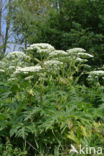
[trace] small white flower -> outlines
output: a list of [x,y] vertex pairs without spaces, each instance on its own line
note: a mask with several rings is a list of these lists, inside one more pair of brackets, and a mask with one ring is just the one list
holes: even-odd
[[87,62],[88,60],[87,59],[83,59],[78,57],[77,59],[76,57],[76,61],[81,62]]
[[59,55],[67,55],[67,53],[65,51],[61,50],[56,50],[52,51],[49,55],[51,57]]
[[53,66],[62,65],[63,63],[57,60],[47,60],[49,61],[45,61],[44,64],[44,65],[49,66]]
[[86,52],[86,50],[81,48],[74,48],[67,50],[68,54],[71,54],[81,52]]
[[31,58],[24,53],[25,52],[19,51],[15,51],[8,53],[5,58],[10,59],[16,59],[14,58],[23,59],[29,59]]
[[82,52],[78,53],[78,56],[86,58],[91,58],[94,57],[90,54],[86,53],[80,53]]
[[15,74],[22,73],[26,74],[30,72],[40,72],[38,71],[42,70],[41,66],[37,65],[36,66],[24,67],[25,68],[18,67],[14,73]]
[[30,45],[31,46],[26,49],[29,50],[37,50],[38,53],[49,53],[54,50],[55,50],[55,48],[49,44],[47,43],[38,43],[34,44]]
[[13,66],[9,66],[8,69],[9,70],[15,69],[17,67]]
[[88,74],[91,76],[104,76],[104,71],[100,70],[98,71],[92,71]]
[[3,72],[4,74],[5,71],[1,69],[0,68],[0,72]]
[[24,79],[26,80],[30,80],[34,78],[33,76],[29,76]]
[[72,55],[78,56],[84,58],[90,58],[94,57],[90,54],[86,53],[86,51],[84,49],[80,48],[74,48],[66,51],[68,52],[68,55],[74,56]]
[[14,81],[18,79],[16,78],[12,78],[8,79],[8,81]]
[[5,62],[4,61],[0,61],[0,67],[3,66],[5,66]]
[[91,68],[91,66],[86,64],[82,65],[86,68]]

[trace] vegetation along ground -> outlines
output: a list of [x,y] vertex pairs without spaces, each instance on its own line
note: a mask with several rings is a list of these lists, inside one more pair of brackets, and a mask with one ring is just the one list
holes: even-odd
[[[104,1],[98,0],[16,0],[8,0],[6,1],[0,0],[0,156],[85,156],[93,156],[104,155],[104,27]],[[18,49],[15,48],[18,44]]]

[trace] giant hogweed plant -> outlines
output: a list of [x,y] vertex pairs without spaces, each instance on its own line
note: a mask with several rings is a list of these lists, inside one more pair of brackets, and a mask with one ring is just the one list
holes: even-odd
[[56,156],[57,155],[69,155],[70,144],[74,144],[76,147],[80,144],[92,146],[102,145],[104,140],[102,134],[103,128],[103,93],[98,101],[97,107],[94,106],[94,101],[96,98],[95,93],[102,93],[102,88],[96,88],[96,92],[93,86],[88,88],[84,85],[84,81],[78,84],[79,80],[81,81],[81,76],[87,73],[90,75],[91,71],[91,67],[87,64],[88,60],[93,58],[93,56],[87,53],[84,49],[80,48],[76,48],[65,51],[57,50],[52,46],[48,44],[42,43],[34,44],[29,47],[23,52],[13,52],[6,55],[0,62],[1,66],[0,67],[0,111],[0,131],[1,145],[6,148],[0,147],[0,152],[4,154],[13,155],[47,155],[51,154]]

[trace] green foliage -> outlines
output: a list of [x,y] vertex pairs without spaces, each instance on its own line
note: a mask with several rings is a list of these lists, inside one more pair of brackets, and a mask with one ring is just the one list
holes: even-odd
[[[25,55],[21,52],[11,53],[6,56],[1,60],[2,64],[2,68],[5,72],[0,73],[0,80],[1,78],[0,87],[0,154],[4,156],[14,156],[51,155],[70,155],[70,144],[77,146],[81,144],[84,146],[89,145],[90,147],[95,146],[99,146],[103,147],[104,139],[102,133],[103,133],[104,121],[103,113],[104,107],[103,103],[104,101],[103,89],[104,89],[101,85],[97,86],[90,85],[89,87],[85,86],[85,81],[79,76],[89,72],[85,70],[84,65],[88,65],[83,57],[79,59],[79,54],[81,54],[85,57],[86,55],[92,57],[85,52],[85,50],[80,48],[68,50],[67,52],[63,51],[56,51],[51,45],[45,44],[35,44],[26,50],[28,55],[30,54],[31,60],[29,63],[26,58],[29,58],[29,56]],[[16,67],[14,69],[8,68],[8,73],[6,67],[7,69],[6,63],[9,67],[9,64]],[[33,66],[36,62],[34,64],[34,59],[38,61],[37,65]],[[45,58],[40,56],[46,53]],[[39,53],[40,57],[36,55]],[[79,60],[83,62],[77,61]]]

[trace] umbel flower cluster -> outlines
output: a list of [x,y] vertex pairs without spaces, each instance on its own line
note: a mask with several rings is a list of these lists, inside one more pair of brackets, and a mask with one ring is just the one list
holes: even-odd
[[54,57],[56,56],[63,55],[61,56],[67,55],[67,52],[66,52],[62,50],[55,50],[50,53],[49,54],[50,57]]
[[18,58],[20,60],[27,60],[31,58],[28,56],[23,52],[17,51],[13,51],[15,52],[8,53],[6,57],[6,59],[12,59],[10,60]]
[[91,76],[104,76],[104,71],[100,70],[98,71],[92,71],[88,74]]
[[28,47],[27,50],[28,51],[35,50],[39,53],[48,53],[54,50],[55,50],[55,48],[49,44],[45,43],[36,43],[38,44],[33,44]]
[[1,74],[2,72],[6,72],[2,69],[0,69]]
[[38,72],[42,69],[41,66],[37,65],[35,66],[25,67],[21,68],[23,67],[17,67],[15,72],[14,73],[14,74],[18,74],[22,72],[22,73],[26,74],[30,72]]
[[19,51],[13,51],[15,52],[8,53],[7,56],[6,56],[4,61],[8,62],[12,62],[11,63],[12,68],[14,66],[25,66],[27,63],[28,65],[28,61],[29,63],[31,59],[30,56],[27,55],[23,52]]
[[64,64],[63,63],[59,61],[54,59],[55,60],[49,60],[44,62],[44,65],[49,66],[56,66]]
[[99,82],[99,78],[100,78],[104,79],[104,71],[102,70],[97,70],[99,71],[95,70],[97,71],[91,71],[89,72],[88,81],[90,81],[90,82],[95,80],[96,78]]
[[72,48],[74,49],[67,50],[67,53],[70,55],[76,56],[80,58],[92,58],[94,57],[90,54],[86,53],[86,50],[85,50],[81,48]]
[[2,60],[1,62],[0,60],[0,65],[1,69],[5,70],[6,71],[12,71],[16,69],[16,67],[20,66],[21,67],[28,65],[28,64],[30,61],[31,60],[30,57],[23,52],[19,51],[13,51],[15,52],[11,52],[6,55]]

